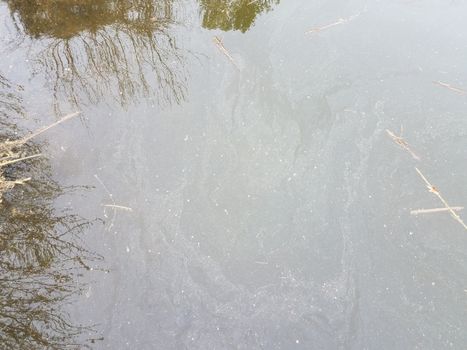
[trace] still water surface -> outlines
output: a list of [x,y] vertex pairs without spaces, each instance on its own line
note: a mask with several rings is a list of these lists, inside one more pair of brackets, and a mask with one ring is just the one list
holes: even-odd
[[[446,212],[413,216],[410,210],[443,207],[414,169],[418,167],[453,206],[467,205],[466,168],[467,144],[467,44],[466,3],[462,1],[281,1],[277,0],[39,1],[0,1],[0,73],[13,87],[25,115],[16,123],[30,130],[52,122],[70,111],[81,110],[80,118],[68,121],[39,138],[45,145],[53,180],[64,188],[84,186],[49,198],[52,212],[64,210],[89,221],[78,234],[81,242],[74,254],[87,259],[82,273],[71,275],[67,286],[81,285],[64,306],[61,299],[51,300],[58,317],[64,317],[78,328],[63,328],[62,333],[74,332],[60,343],[103,349],[464,349],[467,343],[467,231]],[[404,138],[406,150],[393,141],[386,130]],[[33,308],[37,298],[22,307]]]

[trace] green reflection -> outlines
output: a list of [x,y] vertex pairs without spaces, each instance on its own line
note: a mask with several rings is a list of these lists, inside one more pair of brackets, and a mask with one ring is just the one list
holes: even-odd
[[170,0],[155,1],[131,0],[43,0],[39,1],[25,0],[6,0],[15,24],[20,33],[35,39],[41,39],[34,43],[34,48],[38,48],[37,59],[39,65],[37,71],[45,70],[48,79],[52,85],[56,101],[60,101],[63,95],[74,105],[98,102],[110,94],[116,101],[123,105],[131,103],[138,97],[155,97],[158,103],[179,103],[184,99],[185,89],[184,60],[172,31],[176,22],[174,1]]
[[[85,286],[79,283],[80,276],[95,262],[100,259],[97,255],[86,249],[80,241],[80,237],[91,223],[69,212],[56,210],[53,204],[64,191],[57,182],[52,179],[50,165],[45,158],[36,158],[5,166],[1,169],[0,186],[3,178],[10,181],[31,177],[31,180],[4,193],[0,205],[0,349],[62,349],[66,348],[81,349],[91,342],[81,340],[94,333],[93,329],[72,323],[64,308]],[[16,135],[11,131],[16,128],[12,115],[4,111],[12,110],[0,100],[2,131],[0,135],[0,159],[6,150],[4,142]],[[13,151],[22,156],[40,153],[44,145],[30,142]],[[2,77],[3,83],[0,87],[0,96],[10,96],[9,103],[20,100],[10,88],[10,84]],[[22,108],[19,104],[12,108]]]
[[269,11],[272,7],[274,5],[278,4],[280,0],[199,0],[202,14],[202,27],[209,29],[220,29],[224,31],[239,30],[242,32],[246,32],[253,24],[257,15],[265,11]]

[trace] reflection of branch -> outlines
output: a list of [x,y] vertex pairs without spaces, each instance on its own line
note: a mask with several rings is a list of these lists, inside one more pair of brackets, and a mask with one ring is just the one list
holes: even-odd
[[11,117],[11,111],[15,114],[20,115],[24,113],[23,108],[21,104],[22,102],[21,98],[18,94],[18,91],[23,89],[18,84],[15,88],[1,73],[0,75],[0,119],[0,124],[4,124],[3,118]]
[[[0,113],[1,130],[0,135],[0,326],[0,349],[89,349],[88,343],[78,344],[85,334],[95,333],[93,329],[72,323],[66,311],[71,299],[79,293],[85,285],[81,283],[84,270],[92,270],[91,263],[101,259],[98,255],[87,250],[80,241],[80,235],[92,224],[77,216],[57,209],[55,205],[57,199],[64,191],[51,176],[51,168],[46,158],[38,157],[42,154],[40,145],[33,142],[32,138],[69,119],[74,115],[69,115],[54,123],[17,140],[8,141],[17,137],[20,130],[13,122],[14,110],[8,108],[4,113]],[[11,93],[11,85],[4,84],[0,75],[0,100],[3,93],[7,95]],[[15,190],[15,185],[25,185],[19,190]],[[20,96],[14,101],[21,102]],[[18,108],[23,109],[19,103]]]
[[[51,82],[56,103],[56,112],[60,113],[59,101],[64,96],[75,106],[87,103],[96,103],[109,96],[122,105],[127,105],[139,97],[153,96],[162,104],[179,103],[184,100],[185,94],[184,61],[174,36],[170,30],[175,21],[174,1],[168,0],[156,1],[137,0],[133,1],[127,0],[116,1],[110,0],[93,1],[69,0],[58,3],[51,1],[41,1],[32,6],[20,0],[10,0],[8,4],[14,16],[15,21],[25,34],[35,37],[43,37],[43,48],[37,54],[37,61]],[[62,18],[67,18],[66,24]]]
[[[57,212],[53,204],[62,191],[61,187],[49,177],[49,166],[45,159],[39,158],[32,161],[27,161],[19,167],[12,167],[16,176],[23,177],[28,174],[33,179],[19,191],[11,191],[4,200],[0,212],[0,315],[0,328],[1,348],[10,349],[43,349],[87,348],[87,344],[76,344],[77,339],[84,333],[94,332],[89,328],[73,324],[70,320],[63,307],[82,287],[77,279],[84,269],[90,270],[90,263],[99,258],[95,254],[88,251],[80,244],[79,235],[91,224],[76,216]],[[38,147],[29,142],[21,147],[29,153],[38,153]]]
[[427,179],[418,168],[414,168],[425,183],[428,189],[428,191],[432,193],[438,197],[445,207],[447,211],[449,211],[452,217],[463,226],[466,231],[467,231],[467,226],[459,216],[454,210],[447,202],[442,196],[438,189],[430,183]]

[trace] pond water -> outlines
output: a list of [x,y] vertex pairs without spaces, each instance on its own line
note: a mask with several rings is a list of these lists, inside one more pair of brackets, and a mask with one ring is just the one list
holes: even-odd
[[[438,193],[452,206],[467,206],[467,63],[466,1],[414,0],[379,1],[179,0],[0,1],[0,72],[22,112],[15,123],[22,129],[33,130],[58,120],[63,115],[78,110],[82,113],[39,136],[53,183],[62,188],[61,195],[48,196],[48,213],[64,211],[87,222],[76,234],[81,245],[72,248],[83,271],[68,276],[67,289],[80,284],[70,298],[49,300],[50,318],[61,317],[79,328],[47,328],[48,320],[36,332],[69,333],[56,347],[116,349],[464,349],[467,343],[467,231],[460,222],[446,211],[413,215],[410,210],[444,208]],[[29,348],[47,348],[33,333],[23,332]],[[6,349],[21,343],[0,328]],[[32,297],[16,310],[33,310],[40,300]],[[59,282],[45,293],[62,293]],[[430,192],[416,167],[435,188]],[[0,263],[3,277],[14,273]],[[42,230],[56,231],[56,220]],[[6,108],[7,117],[19,111]],[[40,218],[29,225],[40,227]],[[50,250],[54,260],[59,248]]]

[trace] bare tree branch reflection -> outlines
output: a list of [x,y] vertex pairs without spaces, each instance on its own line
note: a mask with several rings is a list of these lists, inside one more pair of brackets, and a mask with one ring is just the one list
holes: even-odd
[[110,93],[116,102],[126,105],[138,97],[155,97],[159,103],[179,103],[184,99],[185,91],[184,59],[171,30],[176,23],[174,1],[170,0],[155,1],[141,0],[104,0],[100,1],[84,0],[45,1],[7,0],[8,5],[17,27],[23,33],[33,38],[40,38],[43,46],[38,55],[39,67],[44,69],[55,93],[57,102],[64,96],[75,105],[98,102]]
[[[50,164],[43,158],[36,158],[6,166],[3,170],[2,176],[11,181],[27,177],[31,180],[4,193],[0,205],[0,348],[5,349],[61,349],[68,348],[81,349],[89,345],[80,341],[84,333],[93,333],[92,328],[74,324],[65,311],[66,305],[71,302],[71,298],[79,293],[84,286],[78,282],[80,276],[101,258],[86,248],[81,240],[81,236],[91,223],[69,212],[56,210],[54,204],[57,199],[65,190],[51,178]],[[1,117],[2,131],[0,138],[0,146],[7,138],[11,139],[14,133],[7,133],[15,127],[10,117]],[[42,146],[36,143],[29,142],[21,147],[24,154],[38,154]],[[8,87],[12,85],[2,78],[3,84],[1,90],[8,95]],[[0,100],[0,110],[5,110],[5,105]],[[18,96],[12,101],[20,101]],[[15,105],[14,110],[21,107]]]
[[246,32],[253,24],[257,15],[263,12],[271,10],[273,5],[278,4],[280,0],[199,0],[202,14],[202,27],[209,29],[220,29],[224,31],[239,30],[242,32]]
[[11,114],[21,115],[25,112],[22,107],[22,100],[17,92],[23,88],[19,85],[15,87],[0,73],[0,124]]

